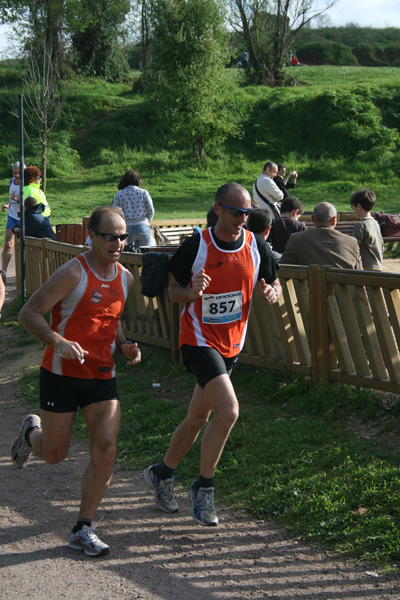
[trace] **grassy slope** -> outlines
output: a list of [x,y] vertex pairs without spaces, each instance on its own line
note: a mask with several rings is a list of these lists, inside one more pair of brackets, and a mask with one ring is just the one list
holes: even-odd
[[[96,205],[110,203],[116,191],[118,182],[125,169],[137,168],[154,200],[157,218],[203,217],[213,201],[215,191],[224,181],[237,180],[251,190],[254,179],[260,173],[265,160],[285,161],[289,168],[295,168],[300,174],[296,192],[308,211],[320,200],[330,200],[341,210],[348,210],[350,193],[363,185],[374,187],[378,197],[377,209],[397,213],[398,185],[392,155],[379,167],[379,157],[366,155],[365,159],[336,155],[332,157],[324,153],[325,117],[318,99],[321,94],[331,94],[330,98],[350,90],[377,90],[387,87],[400,86],[400,69],[383,68],[327,67],[298,68],[295,74],[306,86],[283,89],[255,88],[239,88],[232,102],[235,116],[243,123],[244,135],[242,140],[232,140],[211,157],[206,169],[196,167],[188,151],[172,144],[168,132],[158,130],[149,109],[140,95],[134,93],[130,86],[105,84],[101,82],[69,83],[67,109],[64,116],[64,130],[68,128],[71,114],[73,127],[66,144],[61,134],[49,159],[50,177],[48,181],[47,196],[53,210],[53,223],[78,222]],[[339,146],[345,138],[345,124],[332,122],[330,133]],[[27,143],[26,162],[38,162],[38,153]],[[378,140],[367,130],[369,123],[365,125],[365,135],[380,147],[385,147],[385,140]],[[338,109],[332,108],[328,118],[333,119],[336,110],[346,112],[346,98]],[[1,201],[6,201],[6,171]],[[364,104],[360,101],[355,111],[362,113]],[[358,132],[357,139],[363,148],[362,135]],[[0,224],[5,221],[5,214],[0,214]]]

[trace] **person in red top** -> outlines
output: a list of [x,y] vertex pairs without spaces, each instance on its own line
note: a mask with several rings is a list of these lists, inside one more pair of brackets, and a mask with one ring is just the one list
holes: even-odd
[[[24,468],[33,452],[49,464],[58,463],[66,457],[69,448],[72,426],[78,405],[87,424],[90,444],[90,462],[83,476],[81,501],[78,520],[71,532],[69,546],[91,556],[100,556],[108,553],[111,549],[97,537],[91,525],[95,513],[111,481],[120,421],[120,409],[116,385],[113,352],[116,347],[128,360],[129,365],[140,363],[141,355],[138,347],[125,339],[120,322],[125,300],[133,282],[132,274],[118,263],[127,236],[126,224],[121,208],[106,206],[94,209],[88,224],[89,235],[92,243],[91,249],[60,267],[39,290],[32,295],[20,312],[19,321],[36,338],[47,345],[41,365],[40,384],[41,417],[29,414],[23,421],[20,432],[11,447],[11,457],[15,468]],[[43,316],[51,310],[50,326]]]
[[153,492],[158,506],[163,511],[173,513],[180,509],[174,495],[173,472],[196,440],[201,430],[205,426],[201,444],[200,476],[191,489],[189,495],[195,521],[202,525],[213,526],[219,524],[214,505],[214,473],[230,432],[238,416],[239,406],[230,378],[230,374],[244,343],[253,290],[258,280],[261,292],[270,304],[277,302],[282,292],[276,273],[276,264],[269,247],[262,238],[242,228],[251,209],[251,197],[247,190],[237,183],[230,182],[218,189],[214,209],[219,219],[215,226],[187,239],[170,260],[170,270],[173,275],[169,287],[169,294],[172,301],[184,304],[181,319],[180,344],[183,360],[197,381],[186,417],[173,434],[169,447],[162,461],[145,469],[144,473],[145,481]]

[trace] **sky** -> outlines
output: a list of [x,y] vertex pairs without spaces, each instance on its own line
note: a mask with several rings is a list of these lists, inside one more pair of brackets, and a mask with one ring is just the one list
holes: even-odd
[[[380,3],[375,0],[338,0],[334,7],[325,13],[330,19],[329,26],[343,26],[349,23],[356,23],[362,27],[395,27],[400,28],[400,0],[380,0]],[[0,25],[0,59],[6,57],[8,53],[8,44],[6,35],[7,27]]]
[[339,0],[334,7],[327,11],[326,14],[330,19],[330,26],[343,26],[349,23],[356,23],[362,27],[393,27],[400,28],[400,4],[399,0],[380,0],[380,3],[375,0]]

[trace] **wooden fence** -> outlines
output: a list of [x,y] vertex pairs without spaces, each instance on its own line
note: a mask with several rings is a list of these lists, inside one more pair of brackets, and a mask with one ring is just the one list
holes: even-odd
[[[278,271],[283,290],[283,296],[278,305],[269,306],[257,289],[254,294],[246,341],[240,358],[241,362],[261,367],[280,370],[290,374],[310,376],[315,381],[321,378],[333,382],[337,381],[400,394],[400,275],[338,269],[318,266],[284,266]],[[166,285],[161,296],[151,299],[141,295],[142,254],[123,253],[121,263],[133,273],[135,281],[128,298],[122,320],[122,324],[127,337],[136,341],[169,349],[173,361],[179,360],[178,338],[180,306],[169,301]],[[26,290],[31,294],[62,264],[86,249],[80,246],[26,237]],[[19,281],[19,240],[16,245],[17,285]]]
[[[196,226],[205,227],[206,223],[206,219],[192,219],[174,219],[156,220],[152,221],[152,226],[156,226],[168,239],[170,245],[179,245],[187,237],[192,235]],[[55,226],[56,240],[58,241],[76,245],[85,245],[88,231],[87,226],[89,217],[83,217],[82,224],[63,224]],[[340,232],[351,235],[354,225],[357,221],[352,213],[338,213],[336,228]],[[400,241],[400,237],[384,237],[385,251],[395,251],[399,250]],[[305,213],[299,219],[305,222],[308,227],[313,227],[312,217],[312,213]]]

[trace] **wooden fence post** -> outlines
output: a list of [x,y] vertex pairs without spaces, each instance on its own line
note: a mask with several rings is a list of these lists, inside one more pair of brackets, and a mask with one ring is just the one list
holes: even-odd
[[180,321],[180,313],[182,308],[181,304],[174,302],[169,299],[169,314],[170,332],[171,354],[172,362],[176,363],[180,361],[179,339]]
[[308,276],[310,307],[310,338],[311,360],[311,373],[313,381],[317,381],[321,379],[329,380],[329,335],[327,313],[326,272],[327,268],[319,265],[313,265],[308,267]]

